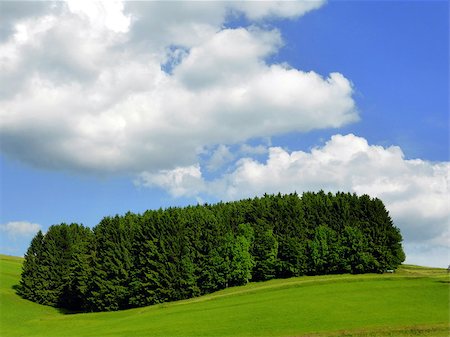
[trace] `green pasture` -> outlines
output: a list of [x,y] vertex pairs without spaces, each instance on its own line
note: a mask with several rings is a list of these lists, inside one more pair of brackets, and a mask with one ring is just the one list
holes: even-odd
[[210,295],[188,300],[116,312],[79,314],[66,313],[55,308],[39,305],[23,299],[16,295],[14,288],[19,282],[22,259],[0,255],[0,336],[74,336],[78,337],[89,336],[356,336],[360,337],[389,336],[449,336],[449,299],[450,279],[445,269],[426,268],[404,265],[395,274],[343,275],[302,277],[249,284],[245,286],[227,289]]

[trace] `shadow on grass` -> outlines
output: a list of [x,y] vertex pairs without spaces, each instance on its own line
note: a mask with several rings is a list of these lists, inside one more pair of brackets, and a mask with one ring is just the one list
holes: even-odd
[[[60,313],[66,315],[77,314],[81,313],[85,313],[85,311],[79,310],[74,310],[58,307],[53,307]],[[23,298],[20,293],[20,285],[18,284],[16,284],[10,287],[14,290],[15,294],[22,298]],[[24,299],[37,304],[40,304],[36,302],[24,298]],[[43,304],[41,304],[41,305],[45,305]]]
[[79,310],[72,310],[64,308],[54,308],[57,309],[59,313],[66,315],[70,315],[84,313],[86,312]]

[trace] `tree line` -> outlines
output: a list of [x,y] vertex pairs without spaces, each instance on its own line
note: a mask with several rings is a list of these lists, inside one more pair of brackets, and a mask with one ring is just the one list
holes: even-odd
[[320,192],[316,193],[265,195],[259,198],[223,203],[146,211],[142,214],[127,213],[123,216],[105,217],[93,229],[77,224],[52,225],[44,235],[40,230],[33,239],[26,253],[18,292],[22,297],[38,303],[79,311],[111,311],[194,297],[232,286],[243,285],[250,281],[260,281],[304,275],[380,272],[395,268],[404,261],[405,256],[401,245],[402,237],[381,200],[367,196],[339,192],[335,194]]

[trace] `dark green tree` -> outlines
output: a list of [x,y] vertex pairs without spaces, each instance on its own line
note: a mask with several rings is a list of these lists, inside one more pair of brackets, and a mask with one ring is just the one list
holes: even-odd
[[369,271],[376,271],[378,267],[376,261],[370,253],[367,240],[359,228],[356,227],[346,226],[341,237],[341,241],[340,243],[342,254],[340,262],[342,271],[354,273],[361,273]]
[[94,237],[90,228],[75,224],[71,224],[67,229],[68,245],[67,249],[68,253],[67,269],[65,275],[63,275],[63,290],[59,299],[58,306],[72,309],[78,311],[86,310],[88,306],[86,299],[89,294],[89,288],[92,276],[93,248],[93,243]]
[[303,275],[308,272],[308,264],[307,257],[308,259],[307,251],[305,243],[301,241],[298,237],[292,236],[284,236],[279,238],[278,257],[279,262],[278,265],[278,277],[284,278]]
[[43,290],[43,286],[42,282],[45,277],[42,270],[42,260],[43,242],[44,236],[40,230],[38,232],[32,240],[30,245],[24,257],[24,259],[20,283],[18,290],[18,294],[22,297],[41,304],[41,291]]
[[161,302],[163,300],[159,294],[161,287],[161,271],[164,267],[161,249],[155,225],[157,218],[157,212],[146,212],[142,217],[141,226],[138,227],[133,243],[133,259],[134,259],[131,276],[130,289],[130,306],[135,307],[150,305]]
[[122,308],[127,308],[129,301],[129,285],[131,281],[132,257],[131,253],[132,249],[133,235],[133,218],[130,214],[128,217],[124,218],[117,216],[113,218],[109,217],[104,218],[94,230],[95,238],[94,244],[95,248],[95,255],[93,259],[92,280],[90,287],[89,296],[87,300],[89,309],[95,311],[105,311],[118,310]]
[[337,236],[335,231],[324,225],[319,225],[316,229],[314,237],[310,244],[310,257],[312,261],[310,274],[328,274],[337,272],[339,268],[339,250],[340,248],[337,242]]
[[252,280],[257,281],[269,280],[275,277],[277,269],[278,242],[276,237],[274,234],[272,229],[264,229],[264,224],[260,224],[256,227],[255,234],[255,238],[252,251],[255,263],[252,273]]
[[238,227],[238,231],[235,237],[230,234],[231,242],[230,248],[231,248],[229,260],[230,264],[228,280],[228,286],[234,286],[246,284],[248,283],[252,276],[251,272],[255,264],[251,251],[254,238],[254,231],[250,224],[240,224]]

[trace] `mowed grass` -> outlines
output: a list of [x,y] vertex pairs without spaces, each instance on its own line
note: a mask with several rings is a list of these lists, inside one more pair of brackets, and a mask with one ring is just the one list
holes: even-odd
[[198,298],[117,312],[78,314],[65,314],[55,308],[39,305],[16,296],[14,288],[19,282],[22,259],[0,255],[0,336],[197,336],[352,336],[356,337],[395,336],[449,336],[449,277],[446,270],[403,265],[395,274],[344,275],[303,277],[249,284],[243,287],[231,288]]

